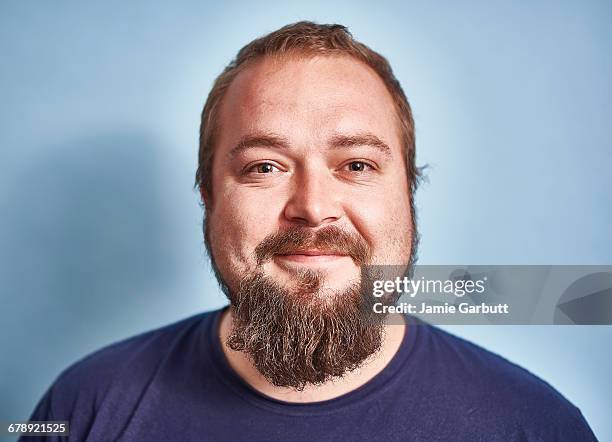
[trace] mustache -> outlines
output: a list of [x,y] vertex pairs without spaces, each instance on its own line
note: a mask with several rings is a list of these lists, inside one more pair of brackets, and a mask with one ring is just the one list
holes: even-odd
[[347,232],[336,226],[327,226],[317,230],[301,227],[294,227],[276,232],[269,235],[256,247],[255,252],[258,266],[273,258],[274,255],[292,254],[307,249],[316,249],[326,253],[332,253],[350,256],[357,265],[364,265],[370,260],[371,254],[369,245],[362,236],[356,233]]

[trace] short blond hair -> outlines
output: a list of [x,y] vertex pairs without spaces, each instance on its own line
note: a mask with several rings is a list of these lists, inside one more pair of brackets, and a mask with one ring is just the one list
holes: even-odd
[[235,58],[216,79],[205,104],[201,118],[198,167],[196,174],[196,186],[208,199],[212,199],[212,168],[216,135],[219,125],[218,118],[220,105],[228,88],[236,76],[254,61],[264,57],[294,55],[346,55],[364,63],[375,71],[383,81],[393,100],[398,119],[414,219],[414,196],[420,175],[420,171],[415,164],[415,146],[414,123],[411,109],[407,99],[387,60],[382,56],[365,45],[355,40],[346,27],[336,24],[318,24],[306,21],[301,21],[281,28],[249,43],[240,50]]

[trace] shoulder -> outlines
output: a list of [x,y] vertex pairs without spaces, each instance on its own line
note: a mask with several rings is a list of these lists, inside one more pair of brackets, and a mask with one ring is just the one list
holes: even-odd
[[88,355],[70,366],[61,373],[38,404],[32,417],[43,418],[69,419],[77,409],[80,414],[86,410],[94,411],[111,389],[125,389],[126,395],[131,389],[137,394],[138,387],[146,384],[166,357],[188,336],[200,330],[202,325],[212,319],[216,311],[199,314],[169,325],[143,333],[105,347]]
[[549,384],[524,368],[507,360],[501,356],[434,326],[422,325],[421,352],[427,352],[428,368],[434,372],[430,382],[438,385],[433,387],[440,399],[449,406],[460,407],[458,414],[467,422],[472,422],[476,425],[493,425],[499,428],[504,428],[506,432],[533,440],[549,440],[558,437],[575,440],[595,440],[593,435],[580,410]]

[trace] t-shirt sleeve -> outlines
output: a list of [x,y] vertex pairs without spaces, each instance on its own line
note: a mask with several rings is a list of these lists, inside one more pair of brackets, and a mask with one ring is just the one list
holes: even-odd
[[42,397],[37,404],[29,419],[31,421],[45,421],[54,420],[51,408],[51,388],[49,388]]
[[34,440],[55,441],[78,441],[85,440],[95,419],[96,403],[108,388],[113,371],[118,364],[113,360],[106,357],[109,352],[105,350],[91,355],[74,364],[61,373],[40,399],[30,417],[30,421],[69,421],[69,437],[54,436],[37,439],[30,437],[25,438],[23,442],[29,442]]
[[[54,421],[65,420],[54,417],[52,407],[52,395],[53,385],[45,393],[39,401],[30,416],[29,421]],[[55,435],[48,436],[44,435],[38,436],[20,437],[19,442],[57,442],[70,440],[68,437]]]
[[559,425],[557,433],[558,439],[555,440],[564,440],[581,442],[582,441],[597,441],[597,439],[583,415],[581,411],[577,407],[573,406],[573,411],[572,416]]

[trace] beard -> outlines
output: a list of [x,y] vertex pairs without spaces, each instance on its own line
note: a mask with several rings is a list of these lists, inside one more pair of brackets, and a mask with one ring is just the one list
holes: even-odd
[[360,235],[347,233],[335,226],[328,226],[314,232],[304,228],[294,228],[277,232],[264,239],[255,250],[257,269],[242,278],[236,291],[230,291],[213,261],[213,269],[232,306],[233,325],[226,343],[233,350],[246,353],[258,371],[273,385],[303,390],[307,385],[318,385],[343,375],[359,367],[381,348],[386,315],[374,314],[371,279],[364,270],[359,280],[350,281],[345,289],[332,291],[322,288],[327,272],[302,269],[295,271],[292,287],[281,286],[263,272],[262,266],[276,255],[311,248],[350,255],[356,265],[365,266],[370,259],[370,247]]
[[297,275],[297,288],[292,290],[281,287],[265,275],[258,273],[244,278],[239,290],[231,298],[233,318],[233,328],[227,340],[228,346],[233,350],[246,352],[259,372],[274,385],[302,390],[308,384],[315,385],[323,383],[334,377],[339,377],[358,367],[370,356],[379,350],[382,341],[383,327],[382,316],[373,314],[373,309],[367,305],[370,297],[363,296],[360,283],[354,283],[344,290],[325,295],[325,300],[317,296],[318,288],[324,275],[308,270]]

